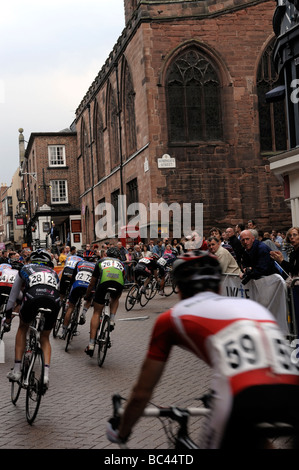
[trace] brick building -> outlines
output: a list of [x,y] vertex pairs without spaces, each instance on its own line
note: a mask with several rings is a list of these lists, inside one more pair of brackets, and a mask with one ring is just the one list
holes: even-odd
[[[126,26],[113,50],[76,110],[76,123],[78,147],[80,202],[85,241],[94,241],[103,238],[97,230],[102,213],[99,204],[107,201],[116,209],[120,209],[118,195],[127,195],[127,204],[140,201],[148,210],[151,203],[191,203],[192,208],[198,203],[203,203],[203,230],[205,234],[212,225],[224,227],[254,219],[259,227],[265,229],[290,227],[291,222],[290,209],[285,201],[282,182],[271,173],[268,158],[288,148],[284,109],[281,103],[265,104],[264,95],[280,81],[271,64],[274,37],[272,19],[276,4],[275,0],[207,0],[166,1],[124,0]],[[167,165],[158,165],[161,158]]]
[[77,150],[76,132],[70,129],[66,129],[60,132],[31,133],[23,159],[20,163],[21,173],[23,177],[23,187],[19,199],[20,205],[25,204],[26,215],[27,243],[34,247],[39,245],[44,246],[49,243],[48,234],[54,221],[60,240],[64,245],[67,241],[68,234],[70,234],[70,243],[80,248],[82,243],[81,222],[81,214],[78,193]]

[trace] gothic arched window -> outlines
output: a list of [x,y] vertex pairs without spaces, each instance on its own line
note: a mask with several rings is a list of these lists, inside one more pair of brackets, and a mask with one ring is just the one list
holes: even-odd
[[123,104],[124,112],[124,124],[125,128],[126,150],[126,154],[127,158],[136,151],[137,147],[136,130],[135,107],[135,93],[132,80],[131,74],[127,63],[125,63],[124,70],[124,81],[123,79],[124,87],[123,99],[124,105]]
[[105,166],[104,143],[104,128],[102,114],[97,103],[95,107],[94,120],[94,132],[96,149],[97,163],[97,179],[100,180],[105,174]]
[[86,127],[85,122],[86,121],[82,120],[81,129],[81,153],[83,161],[84,184],[84,190],[85,190],[90,187],[91,168],[90,163],[90,153],[88,135]]
[[220,87],[220,81],[214,66],[209,59],[200,52],[197,48],[193,47],[180,54],[170,66],[167,72],[166,79],[166,88],[168,112],[168,118],[169,138],[171,142],[190,142],[218,140],[222,139],[222,121]]
[[117,107],[116,102],[111,84],[108,90],[108,122],[109,136],[110,152],[111,168],[113,168],[119,164],[119,149],[118,128],[118,124]]
[[265,50],[259,64],[257,75],[258,111],[259,110],[260,144],[261,152],[273,152],[287,150],[287,125],[285,104],[284,100],[275,102],[267,103],[265,97],[266,93],[280,85],[283,85],[283,81],[279,77],[275,70],[272,58],[273,54],[274,39]]

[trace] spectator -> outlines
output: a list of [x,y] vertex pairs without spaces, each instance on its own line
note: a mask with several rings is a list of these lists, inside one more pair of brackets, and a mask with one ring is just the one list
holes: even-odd
[[282,247],[283,240],[281,236],[279,235],[278,234],[276,230],[272,230],[270,237],[274,244],[276,245],[277,249],[281,251]]
[[160,239],[158,239],[156,244],[153,249],[153,253],[155,253],[159,255],[161,257],[163,256],[165,248],[163,245],[163,241]]
[[183,248],[182,244],[177,240],[179,239],[174,238],[172,241],[172,246],[176,251],[177,249],[178,255],[183,254]]
[[83,253],[83,257],[86,258],[92,257],[94,254],[94,253],[91,249],[91,248],[90,244],[86,244],[86,247],[84,252]]
[[241,272],[236,260],[230,253],[230,252],[221,245],[221,241],[216,237],[213,236],[208,238],[208,250],[217,257],[221,267],[222,273],[226,273],[241,274]]
[[235,258],[239,266],[241,266],[241,260],[243,251],[243,247],[239,239],[236,235],[234,228],[230,227],[229,226],[226,230],[227,240],[229,244],[232,248],[235,255]]
[[270,255],[270,248],[262,242],[256,239],[253,234],[251,230],[243,230],[240,235],[240,239],[244,249],[242,256],[242,262],[243,272],[240,276],[244,285],[247,282],[251,279],[258,279],[263,276],[267,276],[278,272],[274,262]]
[[289,256],[289,261],[284,260],[282,252],[278,250],[270,252],[272,258],[280,264],[284,271],[288,273],[292,277],[299,277],[299,227],[293,227],[288,230],[286,237],[286,242],[292,244],[293,250]]
[[154,241],[151,239],[150,239],[147,249],[149,250],[147,251],[153,252],[154,245]]
[[[264,243],[272,250],[276,251],[277,248],[273,241],[272,241],[270,237],[270,233],[269,232],[265,232],[259,231],[259,239]],[[262,233],[262,235],[261,240],[260,237],[260,233]]]
[[235,228],[235,232],[238,239],[240,239],[240,234],[244,229],[245,231],[245,225],[240,223],[238,224],[236,224]]
[[126,257],[127,267],[128,267],[127,274],[127,279],[129,283],[134,282],[134,272],[133,268],[134,268],[133,249],[132,247],[129,247],[127,251]]
[[151,252],[152,251],[148,250],[148,246],[147,244],[143,244],[141,248],[142,256],[145,257],[149,257],[151,256]]
[[254,220],[248,220],[247,227],[247,229],[251,230],[249,229],[257,230],[257,228],[256,224]]
[[52,246],[55,245],[55,242],[58,237],[59,239],[59,232],[57,228],[56,227],[54,222],[53,221],[50,229],[48,233],[50,235],[51,243]]
[[134,247],[133,255],[133,259],[137,264],[139,260],[143,257],[142,255],[141,248],[139,244],[136,244]]
[[127,251],[125,247],[123,246],[121,241],[119,241],[118,240],[117,245],[116,245],[120,252],[120,260],[124,262],[126,261],[126,257]]
[[59,261],[59,265],[64,266],[67,255],[66,248],[64,245],[63,248],[62,246],[60,250]]

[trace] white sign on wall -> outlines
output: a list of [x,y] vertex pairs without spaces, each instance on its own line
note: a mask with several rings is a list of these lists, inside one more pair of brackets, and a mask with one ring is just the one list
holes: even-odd
[[175,168],[176,166],[176,162],[175,158],[171,158],[170,155],[166,154],[165,154],[161,157],[163,158],[158,158],[158,168]]

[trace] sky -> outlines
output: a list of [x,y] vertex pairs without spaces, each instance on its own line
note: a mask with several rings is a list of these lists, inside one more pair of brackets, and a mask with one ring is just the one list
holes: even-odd
[[10,185],[13,176],[19,165],[19,127],[24,129],[25,146],[32,132],[56,132],[69,127],[75,118],[75,111],[95,78],[101,69],[125,27],[124,12],[124,0],[53,0],[46,2],[39,0],[11,0],[1,3],[0,16],[0,184]]

